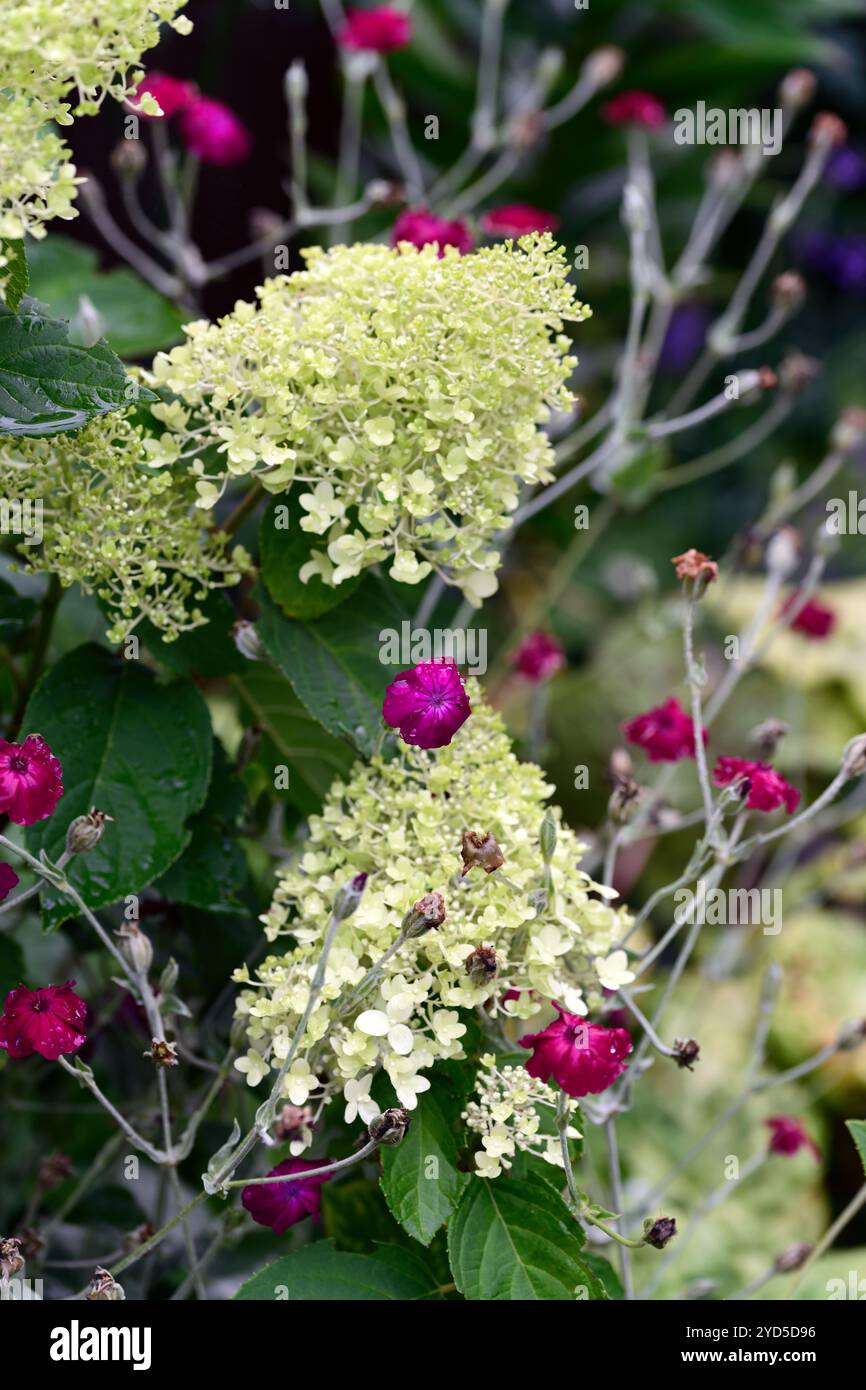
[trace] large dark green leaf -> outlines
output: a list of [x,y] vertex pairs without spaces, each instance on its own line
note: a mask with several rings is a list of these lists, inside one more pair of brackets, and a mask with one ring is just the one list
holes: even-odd
[[125,267],[100,272],[98,255],[92,248],[52,232],[44,241],[33,243],[30,249],[30,295],[43,303],[54,316],[72,320],[79,311],[81,297],[86,295],[103,320],[105,336],[119,355],[129,359],[152,356],[157,351],[180,341],[185,317],[174,305]]
[[248,663],[238,650],[230,632],[237,616],[227,596],[222,590],[211,590],[198,605],[207,623],[180,634],[174,641],[166,642],[161,632],[146,620],[137,625],[136,631],[142,642],[158,661],[179,674],[210,678],[242,671]]
[[491,1180],[473,1177],[448,1228],[449,1255],[455,1284],[468,1300],[572,1300],[586,1296],[593,1300],[607,1297],[600,1282],[580,1257],[584,1236],[554,1187],[532,1175],[518,1181],[502,1177]]
[[9,582],[0,578],[0,642],[5,642],[18,635],[31,623],[37,611],[37,605],[33,599],[19,595]]
[[[270,594],[287,616],[303,620],[316,619],[338,606],[350,597],[363,581],[361,574],[335,587],[326,586],[319,576],[314,575],[305,584],[299,577],[300,568],[309,560],[312,549],[325,549],[326,543],[324,537],[302,530],[300,523],[305,514],[297,501],[298,489],[287,496],[276,497],[263,514],[260,525],[259,542],[262,577]],[[285,519],[288,525],[276,525]]]
[[137,399],[155,399],[152,393],[129,379],[122,363],[103,339],[89,349],[69,343],[66,324],[31,312],[14,315],[0,309],[0,434],[44,435],[77,429],[98,415],[131,405]]
[[233,831],[244,801],[244,788],[218,742],[214,740],[212,778],[205,805],[190,823],[191,836],[186,849],[156,884],[157,891],[168,900],[194,906],[211,912],[234,913],[243,909],[238,896],[242,890],[247,876],[246,859]]
[[370,577],[349,602],[314,622],[303,623],[286,617],[262,594],[262,615],[257,627],[261,640],[278,667],[285,674],[311,715],[333,735],[349,739],[360,752],[369,754],[374,747],[381,724],[382,705],[390,670],[380,659],[383,630],[399,630],[401,615],[390,596]]
[[432,1089],[421,1097],[403,1141],[398,1147],[382,1150],[382,1188],[391,1212],[409,1234],[426,1246],[456,1208],[470,1176],[457,1170],[458,1142],[453,1128],[455,1107],[433,1077]]
[[0,282],[3,299],[8,310],[12,313],[16,313],[29,284],[29,269],[23,239],[0,239],[0,251],[6,263],[0,269]]
[[[87,854],[76,856],[68,875],[91,908],[103,907],[144,888],[172,864],[190,839],[188,820],[204,803],[211,772],[212,736],[208,709],[196,688],[185,680],[162,685],[138,662],[121,660],[96,644],[86,644],[63,657],[38,684],[25,715],[24,732],[40,732],[62,762],[65,793],[52,817],[27,829],[27,846],[35,854],[44,849],[53,860],[62,852],[69,822],[94,806],[114,817],[97,846]],[[42,895],[45,926],[55,927],[74,914],[74,907],[51,891]]]
[[393,1246],[379,1247],[373,1255],[337,1251],[331,1241],[318,1241],[279,1259],[247,1280],[235,1294],[234,1299],[276,1301],[413,1301],[431,1297],[436,1287],[422,1261],[407,1250]]
[[242,699],[249,724],[258,728],[263,734],[256,761],[264,768],[272,789],[275,769],[282,764],[289,769],[290,782],[288,791],[276,795],[285,795],[304,815],[318,810],[333,781],[347,773],[354,759],[351,748],[326,732],[304,707],[285,678],[266,664],[247,662],[245,672],[231,677],[232,684]]

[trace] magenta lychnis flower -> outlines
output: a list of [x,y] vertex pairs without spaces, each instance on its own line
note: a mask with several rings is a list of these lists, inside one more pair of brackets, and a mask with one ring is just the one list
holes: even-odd
[[793,813],[800,801],[800,792],[768,764],[735,757],[719,757],[713,772],[714,784],[722,787],[741,781],[749,787],[745,802],[747,808],[770,813],[784,805],[789,814]]
[[[164,117],[170,118],[185,110],[198,96],[198,91],[194,84],[157,71],[146,75],[136,90],[136,100],[140,101],[142,95],[147,92],[156,100],[162,111]],[[139,113],[147,119],[159,119],[143,111]]]
[[181,133],[187,148],[205,162],[215,165],[228,166],[244,160],[252,148],[252,136],[246,127],[229,107],[215,99],[199,96],[181,114]]
[[[686,757],[695,758],[694,723],[675,697],[671,697],[664,703],[637,716],[623,725],[623,733],[628,741],[643,748],[651,762],[675,762]],[[702,740],[707,743],[709,735],[704,727]]]
[[5,862],[0,862],[0,903],[4,900],[12,890],[16,887],[19,882],[19,878],[12,866]]
[[341,47],[351,50],[362,50],[386,54],[406,47],[411,40],[412,26],[409,16],[389,6],[377,6],[366,10],[353,11],[348,14],[345,25],[337,34],[337,42]]
[[631,90],[620,94],[607,103],[602,109],[602,117],[609,124],[617,126],[632,125],[651,130],[657,129],[665,124],[667,117],[663,104],[651,94],[640,90]]
[[631,1036],[624,1028],[608,1028],[568,1013],[558,1003],[553,1003],[560,1016],[540,1033],[526,1035],[519,1040],[521,1046],[533,1049],[533,1055],[526,1064],[528,1074],[547,1083],[552,1076],[563,1091],[573,1097],[600,1093],[613,1084],[626,1068],[626,1059],[632,1048]]
[[0,1046],[13,1058],[20,1059],[37,1053],[49,1060],[56,1060],[62,1055],[76,1052],[86,1040],[85,1028],[88,1006],[73,990],[74,980],[61,985],[51,985],[33,991],[22,984],[8,993],[0,1020]]
[[[242,1204],[255,1222],[271,1228],[276,1235],[282,1235],[292,1226],[309,1216],[319,1219],[321,1203],[321,1184],[329,1180],[329,1174],[324,1173],[314,1177],[301,1177],[292,1181],[250,1185],[243,1188],[241,1196]],[[323,1166],[322,1162],[290,1157],[271,1170],[267,1176],[307,1173]]]
[[534,683],[546,682],[566,666],[566,660],[564,650],[558,640],[549,634],[542,631],[535,631],[527,636],[520,645],[513,656],[513,664],[516,671],[527,680]]
[[383,716],[386,723],[399,730],[401,738],[408,744],[427,749],[442,747],[450,743],[454,735],[471,713],[470,702],[455,662],[450,659],[422,661],[410,670],[401,673],[388,685],[383,706]]
[[62,772],[61,765],[43,738],[38,735],[29,735],[21,745],[0,740],[0,811],[8,815],[16,825],[29,825],[51,815],[63,793]]
[[[792,631],[796,631],[813,640],[821,640],[830,636],[836,625],[836,612],[816,599],[807,599],[790,625]],[[786,616],[799,602],[798,594],[793,594],[785,603],[780,611],[780,616]]]
[[820,1162],[821,1154],[816,1144],[799,1121],[791,1116],[780,1115],[768,1118],[766,1123],[770,1131],[769,1149],[771,1153],[783,1156],[795,1156],[804,1146],[811,1151],[816,1161]]
[[462,255],[470,252],[473,247],[472,235],[467,225],[459,220],[446,220],[423,208],[405,209],[397,219],[391,231],[391,242],[395,247],[401,242],[408,242],[419,248],[431,243],[438,243],[440,259],[446,246],[455,246]]
[[488,210],[481,216],[481,225],[484,231],[494,236],[518,237],[534,232],[556,231],[560,220],[555,214],[524,203],[516,203],[496,207]]

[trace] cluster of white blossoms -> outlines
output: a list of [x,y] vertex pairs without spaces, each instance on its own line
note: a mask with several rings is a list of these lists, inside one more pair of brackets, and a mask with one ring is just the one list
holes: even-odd
[[187,342],[156,358],[149,383],[174,397],[153,410],[167,430],[151,447],[154,467],[192,458],[201,506],[211,508],[233,476],[255,475],[272,494],[300,487],[301,528],[322,540],[300,577],[318,576],[333,586],[375,564],[388,562],[393,578],[415,584],[435,569],[476,604],[495,591],[499,554],[490,546],[518,502],[519,488],[551,477],[552,449],[540,426],[554,408],[568,408],[573,399],[564,385],[576,362],[563,323],[587,318],[590,311],[576,300],[564,251],[547,234],[498,245],[462,257],[450,246],[440,259],[436,246],[362,244],[304,251],[308,269],[266,281],[255,304],[243,302],[216,324],[199,321],[186,326]]
[[[107,95],[120,100],[132,95],[143,74],[137,67],[143,53],[158,43],[160,23],[166,21],[181,34],[192,30],[190,20],[177,16],[183,0],[5,0],[0,21],[0,238],[19,240],[26,232],[37,238],[45,234],[44,223],[54,217],[74,217],[75,169],[69,160],[69,150],[50,124],[69,125],[75,116],[95,114]],[[144,98],[140,108],[154,114],[160,113],[155,101]]]
[[[269,941],[289,938],[288,949],[268,956],[251,975],[246,966],[234,974],[242,986],[236,1009],[245,1026],[249,1050],[236,1064],[254,1086],[280,1067],[306,1006],[338,890],[360,872],[369,875],[357,911],[340,925],[328,957],[324,985],[283,1088],[292,1105],[303,1105],[311,1096],[325,1103],[342,1090],[350,1115],[376,1113],[369,1087],[375,1073],[384,1068],[400,1104],[411,1110],[430,1083],[425,1074],[440,1058],[462,1058],[468,1010],[483,1009],[487,1021],[529,1018],[552,998],[576,1013],[600,1006],[604,997],[595,964],[629,928],[628,911],[610,906],[614,892],[593,882],[578,866],[583,847],[555,811],[557,830],[548,876],[538,837],[551,789],[538,766],[517,760],[499,715],[485,704],[477,683],[469,681],[473,712],[446,748],[423,750],[400,744],[396,756],[356,765],[348,779],[333,784],[320,815],[311,817],[309,838],[298,860],[281,872],[271,907],[262,918]],[[505,864],[487,874],[479,863],[464,873],[460,846],[466,831],[495,836]],[[446,915],[439,925],[400,941],[401,929],[416,903],[441,893]]]
[[[476,1171],[480,1177],[494,1178],[510,1167],[515,1153],[524,1152],[540,1157],[549,1163],[564,1167],[560,1135],[541,1132],[541,1110],[556,1111],[559,1094],[546,1084],[529,1076],[525,1068],[506,1065],[499,1069],[494,1054],[485,1054],[480,1059],[483,1069],[476,1077],[476,1099],[469,1102],[462,1117],[471,1131],[480,1136],[482,1148],[475,1155]],[[565,1132],[569,1139],[581,1138],[580,1132],[569,1124]],[[578,1101],[567,1098],[568,1115],[577,1112]]]

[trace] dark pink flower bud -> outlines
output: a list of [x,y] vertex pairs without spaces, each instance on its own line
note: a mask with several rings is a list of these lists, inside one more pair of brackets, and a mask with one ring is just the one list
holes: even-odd
[[[292,1181],[248,1185],[242,1189],[241,1203],[256,1223],[270,1227],[275,1234],[282,1235],[292,1226],[310,1216],[315,1220],[319,1219],[321,1204],[321,1184],[328,1180],[328,1174],[324,1173],[314,1177],[299,1176]],[[271,1170],[267,1176],[302,1175],[324,1166],[320,1160],[306,1160],[290,1157]]]
[[199,96],[182,112],[181,133],[188,149],[206,163],[221,166],[231,166],[246,159],[252,147],[252,137],[248,129],[228,106],[214,99]]
[[653,95],[644,91],[632,90],[620,94],[607,103],[602,109],[602,117],[609,125],[620,126],[634,125],[649,130],[658,129],[666,123],[667,117],[663,104]]
[[672,558],[671,562],[675,567],[676,577],[681,580],[688,580],[705,586],[718,579],[718,564],[705,554],[694,547],[681,554]]
[[645,1243],[657,1249],[663,1249],[676,1234],[676,1222],[674,1218],[662,1217],[654,1221],[648,1219],[645,1223],[644,1239]]
[[349,12],[345,26],[337,33],[337,42],[342,48],[354,51],[360,50],[385,54],[404,48],[411,42],[412,26],[408,15],[389,6],[377,6],[366,10]]
[[37,1172],[37,1182],[44,1190],[50,1190],[59,1185],[69,1177],[73,1170],[72,1159],[67,1155],[60,1152],[54,1152],[40,1162]]
[[34,991],[21,984],[8,994],[0,1021],[0,1045],[10,1057],[18,1059],[30,1056],[35,1051],[48,1060],[57,1060],[61,1055],[75,1053],[86,1040],[85,1028],[88,1006],[73,990],[74,980],[59,986],[48,986]]
[[455,246],[461,254],[466,254],[474,248],[472,235],[466,223],[460,220],[449,220],[441,218],[424,208],[405,209],[397,219],[391,231],[391,244],[396,247],[402,242],[410,243],[419,249],[425,245],[434,243],[438,245],[440,259],[444,254],[444,247]]
[[[643,748],[651,762],[675,762],[687,757],[695,758],[694,724],[691,718],[685,711],[676,698],[671,697],[663,704],[641,714],[623,725],[623,733],[628,741]],[[707,744],[709,735],[704,727],[702,740]]]
[[524,1036],[519,1041],[521,1046],[533,1049],[533,1057],[525,1064],[528,1074],[547,1083],[553,1077],[564,1092],[573,1097],[600,1093],[613,1084],[626,1068],[626,1058],[632,1049],[631,1037],[624,1028],[607,1028],[566,1012],[560,1005],[554,1002],[560,1017],[539,1033]]
[[21,745],[0,740],[0,812],[5,812],[16,825],[29,825],[51,816],[63,792],[61,765],[43,738],[38,735],[29,735]]
[[[808,599],[802,606],[790,625],[791,631],[796,631],[813,640],[821,640],[830,636],[836,625],[836,615],[834,610],[814,599]],[[797,606],[799,596],[795,593],[789,597],[781,608],[779,616],[783,616]]]
[[815,1158],[816,1162],[820,1162],[821,1155],[817,1146],[799,1121],[795,1117],[782,1115],[768,1118],[766,1124],[770,1130],[769,1151],[773,1154],[783,1156],[794,1156],[804,1147],[809,1149]]
[[383,719],[393,728],[398,728],[404,743],[427,749],[437,748],[449,744],[457,731],[471,714],[471,706],[457,667],[453,660],[423,661],[406,672],[401,672],[387,688],[383,709]]
[[484,231],[493,236],[518,237],[535,232],[555,231],[559,225],[559,219],[555,214],[524,203],[515,203],[492,208],[483,214],[480,220]]
[[4,901],[11,891],[16,887],[19,882],[19,877],[11,865],[5,862],[0,862],[0,902]]
[[801,793],[768,764],[735,757],[720,757],[713,772],[713,780],[716,786],[724,787],[741,782],[747,808],[770,813],[784,804],[788,814],[792,814],[799,803]]
[[550,679],[567,665],[564,649],[557,639],[542,631],[535,631],[527,636],[519,646],[513,657],[514,668],[523,677],[533,683],[540,683]]

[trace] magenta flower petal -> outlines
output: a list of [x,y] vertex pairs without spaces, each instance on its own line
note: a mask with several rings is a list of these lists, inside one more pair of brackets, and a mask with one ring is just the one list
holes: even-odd
[[37,1052],[48,1060],[57,1060],[59,1056],[76,1052],[86,1040],[85,1028],[88,1006],[73,990],[74,980],[62,985],[31,990],[22,984],[8,994],[0,1020],[0,1045],[12,1058],[23,1058]]
[[667,118],[663,104],[651,94],[641,90],[632,90],[620,94],[607,103],[602,109],[602,117],[609,125],[620,126],[634,125],[649,130],[657,129],[665,124]]
[[[256,1223],[269,1227],[278,1235],[284,1234],[290,1227],[309,1216],[319,1219],[321,1202],[321,1184],[329,1179],[329,1175],[321,1174],[317,1177],[297,1179],[291,1182],[250,1185],[242,1189],[241,1198],[242,1204]],[[323,1167],[322,1162],[290,1158],[273,1168],[267,1176],[302,1173]]]
[[419,248],[430,243],[438,243],[440,259],[446,246],[455,246],[462,255],[473,249],[473,238],[467,224],[459,220],[447,220],[439,217],[424,208],[405,209],[396,220],[391,233],[391,242],[393,246],[406,241]]
[[19,882],[19,877],[12,867],[12,866],[5,862],[0,862],[0,902],[4,901],[11,891],[16,887]]
[[[199,96],[195,85],[161,72],[154,72],[146,75],[136,90],[135,99],[137,103],[144,93],[149,93],[157,101],[165,118],[170,118],[185,110]],[[162,119],[143,112],[139,112],[146,119]]]
[[353,11],[347,15],[346,23],[337,35],[337,43],[344,49],[361,50],[386,54],[406,47],[412,38],[412,25],[408,15],[389,6],[378,6],[365,10]]
[[800,792],[768,764],[735,757],[719,757],[713,772],[713,781],[718,786],[726,786],[741,780],[748,788],[745,804],[747,808],[770,813],[784,805],[789,814],[793,813],[800,801]]
[[447,745],[471,713],[471,706],[456,665],[451,659],[421,662],[410,670],[399,674],[387,688],[383,709],[385,723],[398,728],[403,741],[411,745],[431,749]]
[[0,812],[5,812],[13,822],[19,825],[29,825],[52,814],[63,792],[61,765],[46,742],[38,735],[29,735],[21,745],[0,741]]
[[[674,762],[686,757],[695,758],[693,721],[676,698],[671,697],[663,704],[641,714],[623,725],[623,733],[628,741],[643,748],[651,762]],[[709,735],[704,727],[703,740],[706,745]]]
[[215,165],[228,166],[242,161],[249,155],[252,145],[252,136],[246,127],[229,107],[214,99],[198,96],[183,112],[181,120],[181,132],[187,148],[205,162]]
[[[817,600],[808,599],[802,606],[790,626],[792,631],[796,631],[813,640],[822,640],[828,638],[835,628],[837,619],[835,611]],[[788,598],[781,608],[779,616],[784,616],[798,604],[799,596],[795,593]]]
[[513,664],[518,673],[531,682],[536,683],[547,681],[565,667],[566,663],[564,649],[557,639],[542,631],[535,631],[527,636],[518,648],[513,657]]
[[768,1118],[766,1123],[770,1131],[769,1149],[771,1153],[782,1156],[794,1156],[804,1147],[808,1148],[818,1163],[822,1156],[815,1142],[796,1118],[782,1115]]
[[555,214],[524,203],[516,203],[491,208],[481,216],[481,225],[483,230],[491,235],[518,237],[534,232],[556,231],[560,220]]
[[526,1035],[519,1040],[521,1046],[533,1049],[533,1055],[525,1065],[529,1075],[546,1082],[553,1078],[562,1090],[573,1097],[600,1093],[613,1084],[626,1068],[626,1059],[632,1048],[631,1036],[624,1028],[607,1028],[566,1012],[559,1004],[553,1003],[560,1016],[546,1028],[537,1034]]

